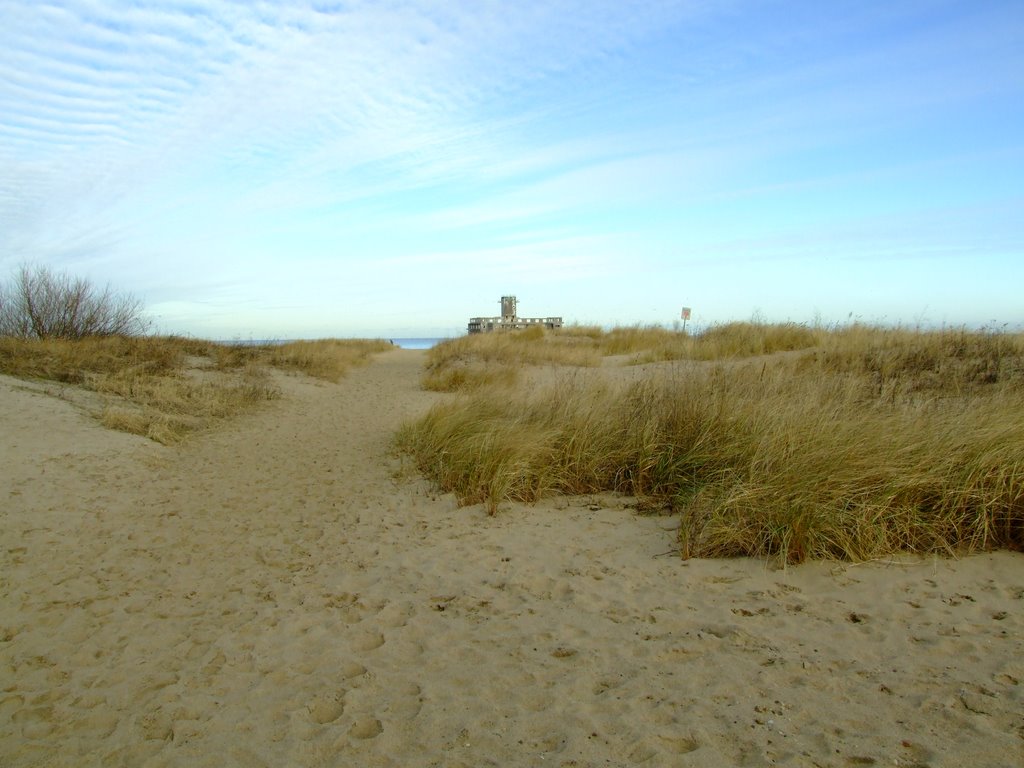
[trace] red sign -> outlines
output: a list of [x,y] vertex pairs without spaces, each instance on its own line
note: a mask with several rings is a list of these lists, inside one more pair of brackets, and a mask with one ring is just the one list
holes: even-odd
[[689,320],[691,315],[691,307],[683,307],[681,314],[681,319],[685,320]]

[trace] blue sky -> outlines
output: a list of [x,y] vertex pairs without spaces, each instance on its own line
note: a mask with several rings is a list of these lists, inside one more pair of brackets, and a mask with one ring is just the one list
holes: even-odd
[[459,335],[470,316],[496,314],[502,294],[516,294],[523,316],[560,314],[570,323],[670,325],[688,305],[698,326],[755,316],[767,319],[1024,326],[1024,2],[1008,1],[773,2],[769,0],[470,2],[246,2],[197,0],[0,2],[0,274],[33,262],[113,285],[143,299],[158,331],[213,338]]

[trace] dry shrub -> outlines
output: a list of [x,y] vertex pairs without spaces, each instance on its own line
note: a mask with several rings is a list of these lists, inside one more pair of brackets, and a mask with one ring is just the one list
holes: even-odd
[[0,336],[42,339],[48,338],[81,339],[93,337],[142,334],[150,325],[143,315],[141,302],[129,294],[118,293],[110,287],[98,288],[85,278],[75,277],[65,272],[57,272],[40,265],[22,265],[14,274],[8,284],[0,284]]
[[[574,494],[608,490],[661,498],[681,515],[680,546],[684,556],[772,555],[793,563],[809,558],[869,559],[897,552],[953,552],[1024,545],[1024,352],[1020,337],[952,332],[890,336],[857,332],[824,334],[820,350],[791,357],[707,366],[679,363],[619,386],[593,377],[570,376],[553,388],[498,397],[486,389],[435,407],[424,419],[406,426],[398,436],[398,446],[414,455],[421,471],[466,502],[486,502],[493,512],[503,499],[531,501],[551,492]],[[883,370],[909,384],[878,389],[879,361],[886,361]]]

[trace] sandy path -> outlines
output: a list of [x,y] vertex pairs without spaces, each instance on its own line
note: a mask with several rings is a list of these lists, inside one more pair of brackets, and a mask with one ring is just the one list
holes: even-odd
[[334,385],[281,376],[285,397],[260,412],[173,450],[100,429],[68,403],[0,382],[4,497],[0,615],[0,765],[204,766],[853,765],[1024,765],[1024,557],[1004,552],[966,559],[852,566],[814,564],[780,572],[755,561],[683,561],[662,554],[672,548],[672,519],[635,517],[618,499],[568,500],[507,508],[492,519],[402,474],[387,445],[400,420],[424,411],[436,397],[416,387],[423,352],[396,350]]

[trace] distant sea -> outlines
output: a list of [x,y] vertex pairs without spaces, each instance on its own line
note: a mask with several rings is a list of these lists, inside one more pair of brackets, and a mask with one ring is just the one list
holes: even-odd
[[419,350],[431,348],[441,342],[447,340],[446,338],[430,337],[428,338],[397,338],[389,339],[396,345],[404,349],[414,349]]

